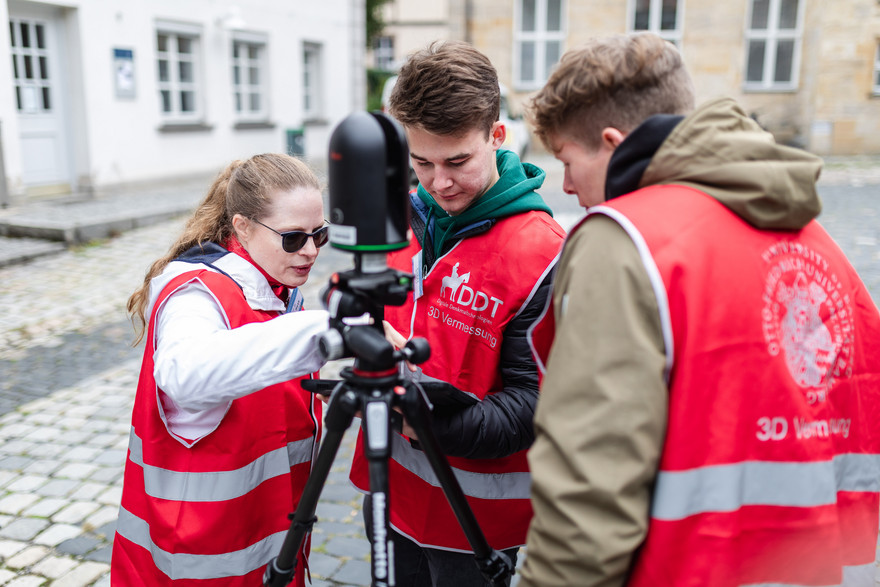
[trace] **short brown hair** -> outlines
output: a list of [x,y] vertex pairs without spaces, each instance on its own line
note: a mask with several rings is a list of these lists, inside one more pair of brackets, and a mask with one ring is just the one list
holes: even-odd
[[533,98],[528,109],[528,116],[536,134],[549,149],[553,148],[549,142],[555,135],[563,135],[594,149],[598,146],[602,129],[610,126],[628,134],[648,117],[657,114],[686,114],[694,108],[694,87],[677,47],[652,33],[641,32],[592,40],[583,46],[566,52],[544,87]]
[[420,128],[437,135],[459,135],[478,127],[488,135],[494,123],[499,119],[500,107],[500,89],[496,70],[487,57],[468,43],[457,41],[435,41],[426,48],[412,54],[401,68],[396,84],[388,100],[389,113],[406,127]]

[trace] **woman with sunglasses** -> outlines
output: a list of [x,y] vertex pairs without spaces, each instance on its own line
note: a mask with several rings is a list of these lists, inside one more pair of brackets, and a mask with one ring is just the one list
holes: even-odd
[[[328,240],[319,181],[304,163],[288,155],[264,154],[230,164],[217,178],[169,252],[152,264],[141,287],[129,299],[128,308],[138,325],[138,342],[146,336],[146,346],[134,409],[119,518],[112,557],[113,586],[198,584],[204,587],[258,586],[267,563],[279,553],[289,526],[288,514],[296,509],[321,432],[321,402],[301,388],[299,380],[317,372],[322,365],[315,338],[329,326],[327,312],[301,310],[302,296],[296,287],[305,284],[320,249]],[[308,543],[299,554],[294,585],[303,585]]]

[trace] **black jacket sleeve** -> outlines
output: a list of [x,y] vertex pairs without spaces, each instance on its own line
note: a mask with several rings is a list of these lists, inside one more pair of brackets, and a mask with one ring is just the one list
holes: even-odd
[[469,407],[450,415],[432,417],[432,429],[443,452],[450,456],[480,459],[505,457],[529,447],[534,440],[533,419],[538,397],[538,378],[537,367],[527,340],[527,330],[538,318],[543,310],[550,291],[552,271],[541,284],[532,299],[518,316],[509,322],[503,334],[500,365],[503,384],[502,390]]

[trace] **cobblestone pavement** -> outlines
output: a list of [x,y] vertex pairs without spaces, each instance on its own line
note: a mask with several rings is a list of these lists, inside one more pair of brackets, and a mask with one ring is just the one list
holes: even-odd
[[[142,347],[131,348],[133,332],[125,314],[125,300],[142,279],[149,264],[169,245],[184,224],[180,219],[130,230],[117,237],[0,268],[0,586],[16,587],[109,585],[110,550],[119,501],[132,404]],[[820,219],[842,246],[876,298],[880,299],[880,259],[877,223],[880,210],[880,166],[876,160],[847,159],[829,162],[819,187],[826,207]],[[357,586],[369,584],[369,548],[361,523],[359,498],[346,479],[353,446],[354,428],[350,429],[321,497],[310,565],[316,586]],[[543,192],[562,225],[568,228],[583,214],[572,198],[561,193],[561,167],[552,160],[539,160],[549,173]],[[351,257],[326,246],[305,291],[307,306],[319,307],[318,292],[332,272],[350,267]],[[330,364],[324,375],[333,377],[340,364]]]

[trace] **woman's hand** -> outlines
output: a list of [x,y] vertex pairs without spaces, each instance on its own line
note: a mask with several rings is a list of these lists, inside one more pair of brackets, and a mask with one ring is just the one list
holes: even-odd
[[[383,320],[383,327],[386,339],[398,350],[402,348],[406,344],[407,339],[394,329],[387,321]],[[407,365],[410,371],[415,373],[418,369],[417,366],[407,361]]]

